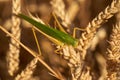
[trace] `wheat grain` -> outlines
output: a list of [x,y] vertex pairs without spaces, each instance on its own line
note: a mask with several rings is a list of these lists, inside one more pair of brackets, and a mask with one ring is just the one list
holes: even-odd
[[21,73],[16,76],[15,80],[29,80],[31,77],[37,65],[37,63],[38,59],[36,58],[34,58],[27,66]]
[[[9,74],[10,74],[12,77],[17,70],[18,70],[19,66],[19,57],[20,47],[18,43],[13,39],[11,38],[9,45],[9,50],[7,54],[8,69]],[[12,20],[13,26],[12,24],[11,32],[16,38],[16,39],[20,41],[20,38],[21,30],[19,26],[20,24],[20,19],[15,16],[12,16]],[[20,13],[21,9],[21,0],[12,0],[12,13],[15,14]]]

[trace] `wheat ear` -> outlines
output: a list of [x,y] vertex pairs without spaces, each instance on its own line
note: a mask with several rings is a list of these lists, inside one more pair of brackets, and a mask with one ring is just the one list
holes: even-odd
[[120,54],[119,55],[120,49],[120,22],[119,25],[114,26],[116,27],[113,27],[110,43],[109,41],[110,45],[110,49],[108,49],[108,51],[109,53],[107,58],[110,60],[114,60],[118,62],[119,62]]
[[107,6],[105,10],[99,13],[98,16],[93,19],[92,22],[90,22],[86,28],[86,31],[83,33],[82,34],[81,38],[79,40],[79,44],[78,49],[83,52],[80,53],[83,55],[83,60],[85,57],[87,49],[90,45],[91,40],[93,39],[94,35],[95,34],[97,29],[110,18],[116,13],[120,10],[118,10],[120,7],[120,0],[113,0],[113,1],[110,6]]
[[64,0],[52,0],[51,3],[53,10],[56,15],[62,19],[60,20],[64,20],[65,16],[65,5],[63,1]]
[[[12,77],[17,70],[18,70],[19,66],[19,57],[20,47],[18,43],[13,39],[11,38],[9,45],[9,49],[7,55],[8,70],[9,73]],[[16,39],[20,41],[20,37],[21,31],[19,24],[20,26],[20,19],[15,16],[12,16],[12,24],[13,24],[11,29],[11,33],[15,36]],[[21,9],[21,0],[12,0],[12,12],[13,14],[17,14],[20,13]]]
[[80,80],[78,79],[82,80],[86,80],[86,77],[88,80],[92,80],[91,79],[92,76],[88,73],[90,73],[90,68],[89,67],[85,67],[87,68],[83,70],[84,66],[84,62],[82,58],[82,55],[80,55],[81,53],[77,50],[71,46],[66,46],[68,45],[64,46],[63,50],[59,52],[61,53],[60,54],[64,57],[63,58],[68,61],[68,65],[70,68],[72,76],[72,80]]
[[119,77],[120,79],[120,24],[119,22],[117,26],[117,23],[114,28],[113,26],[112,34],[111,35],[111,39],[109,43],[110,43],[110,49],[109,47],[108,51],[109,52],[107,57],[108,61],[107,59],[108,71],[108,79],[114,79],[118,80]]
[[80,9],[80,3],[82,3],[85,1],[81,0],[73,0],[71,3],[71,4],[66,12],[65,17],[64,15],[64,20],[62,22],[63,25],[67,27],[70,25],[75,18],[77,14]]
[[21,73],[16,76],[15,80],[29,80],[31,77],[37,65],[37,63],[38,59],[36,58],[34,58],[27,66]]
[[51,3],[51,4],[53,8],[54,13],[62,20],[62,25],[63,25],[68,28],[69,28],[69,26],[74,19],[76,15],[79,10],[79,3],[83,1],[80,0],[76,1],[72,1],[72,3],[69,7],[68,10],[65,10],[65,5],[63,0],[52,0]]
[[63,57],[63,58],[68,61],[68,66],[69,66],[71,71],[72,77],[73,80],[77,80],[79,77],[81,73],[81,70],[83,66],[80,64],[82,64],[82,60],[80,54],[79,56],[80,53],[75,51],[75,49],[71,46],[66,46],[62,49],[64,50],[59,53],[64,56]]

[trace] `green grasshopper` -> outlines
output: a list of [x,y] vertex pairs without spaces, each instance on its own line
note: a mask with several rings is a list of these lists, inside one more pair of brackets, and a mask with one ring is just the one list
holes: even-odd
[[54,42],[55,40],[56,44],[63,45],[65,44],[74,46],[75,48],[78,44],[78,40],[74,38],[70,35],[66,33],[53,28],[49,26],[43,24],[27,16],[23,14],[18,14],[17,16],[25,20],[33,25],[40,30],[41,33],[46,36],[51,40]]

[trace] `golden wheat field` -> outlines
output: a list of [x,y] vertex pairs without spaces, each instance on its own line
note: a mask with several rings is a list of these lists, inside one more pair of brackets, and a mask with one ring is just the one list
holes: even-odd
[[[120,80],[120,0],[0,0],[0,80]],[[54,40],[59,41],[53,37],[49,35],[45,36],[43,31],[43,34],[34,28],[34,26],[22,19],[15,15],[20,13],[24,14],[36,20],[38,20],[42,23],[60,31],[65,31],[63,32],[70,35],[74,38],[78,40],[77,46],[73,46],[69,44],[69,45],[64,42],[60,42],[65,45],[56,44]],[[52,34],[55,35],[57,34]]]

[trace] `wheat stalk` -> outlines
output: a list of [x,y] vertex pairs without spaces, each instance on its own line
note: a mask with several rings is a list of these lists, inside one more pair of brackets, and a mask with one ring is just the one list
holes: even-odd
[[31,77],[37,65],[37,63],[38,59],[36,58],[34,58],[27,66],[22,72],[15,77],[15,80],[29,80]]
[[[19,57],[20,47],[18,43],[13,39],[11,38],[9,45],[9,50],[7,54],[7,59],[8,67],[8,71],[11,76],[13,76],[16,71],[18,70],[19,66]],[[20,38],[21,30],[19,26],[20,24],[20,19],[15,16],[12,16],[12,20],[13,26],[12,24],[11,32],[16,38],[16,39],[20,41]],[[12,12],[13,14],[17,14],[21,12],[21,0],[12,0]]]

